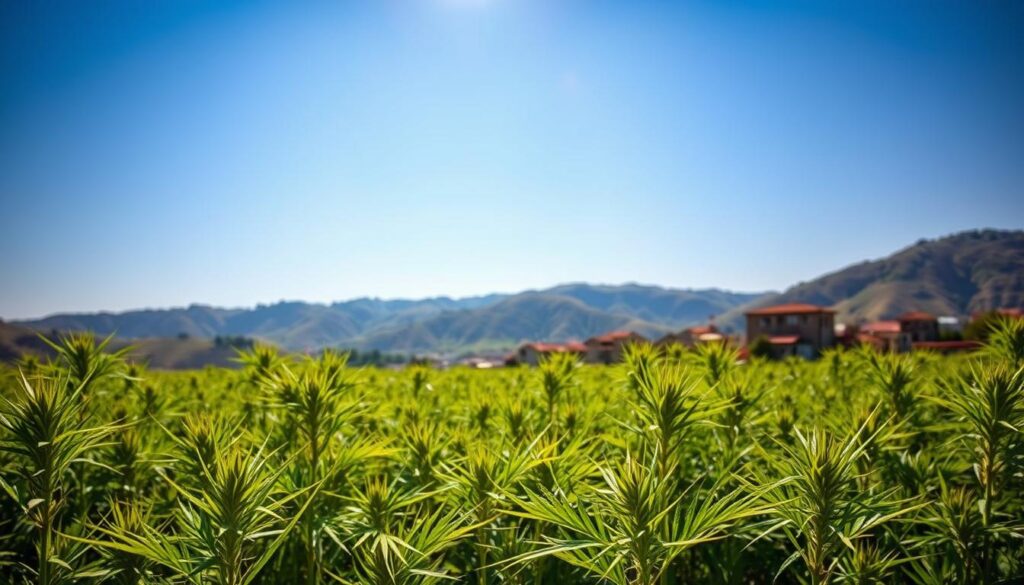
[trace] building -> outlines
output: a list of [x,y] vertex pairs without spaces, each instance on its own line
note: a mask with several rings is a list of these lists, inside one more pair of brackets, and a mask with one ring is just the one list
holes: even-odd
[[615,331],[587,339],[584,343],[586,349],[585,356],[586,362],[597,364],[609,364],[621,361],[625,347],[630,344],[647,342],[648,340],[638,333],[629,331]]
[[473,369],[490,369],[502,367],[506,364],[506,358],[502,356],[467,356],[457,360],[454,365],[462,366]]
[[745,313],[747,325],[747,344],[750,345],[764,338],[771,346],[771,356],[778,358],[795,355],[807,358],[817,357],[824,349],[832,347],[835,343],[834,320],[835,310],[811,304],[793,303],[761,308]]
[[900,353],[909,351],[912,346],[912,339],[910,333],[904,331],[901,322],[896,320],[887,320],[868,323],[860,326],[856,339],[859,343],[873,346],[880,351],[892,353]]
[[963,334],[963,325],[960,319],[955,316],[938,316],[937,321],[940,339],[959,339]]
[[843,336],[844,345],[858,344],[871,346],[880,351],[891,352],[905,352],[913,350],[925,350],[942,353],[950,353],[976,350],[980,345],[975,342],[956,339],[960,334],[959,320],[955,317],[937,317],[918,310],[902,314],[894,320],[878,321],[857,326],[846,326],[847,331]]
[[931,342],[940,340],[939,329],[939,325],[937,317],[929,313],[921,311],[910,311],[899,316],[895,319],[900,324],[901,331],[908,334],[912,343],[923,342]]
[[839,322],[834,324],[834,342],[838,345],[845,347],[853,347],[857,342],[857,336],[859,333],[859,329],[856,325]]
[[677,333],[669,333],[658,340],[655,344],[661,346],[676,344],[688,347],[694,347],[701,343],[726,341],[726,337],[722,333],[716,326],[712,324],[689,327]]
[[562,353],[571,352],[583,357],[587,351],[587,347],[583,344],[578,342],[571,342],[562,344],[558,343],[532,342],[521,345],[516,353],[516,363],[533,366],[537,366],[545,357],[553,353]]

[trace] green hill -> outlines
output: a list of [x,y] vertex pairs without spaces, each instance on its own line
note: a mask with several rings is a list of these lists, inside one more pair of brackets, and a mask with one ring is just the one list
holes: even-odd
[[670,329],[700,322],[761,295],[715,290],[686,290],[637,285],[610,286],[575,283],[540,291],[528,291],[513,295],[493,295],[455,299],[445,297],[417,300],[385,300],[364,298],[330,304],[283,302],[246,309],[228,309],[197,305],[176,309],[131,311],[122,313],[60,314],[20,323],[40,331],[91,331],[99,335],[115,335],[124,339],[175,338],[183,334],[193,338],[210,338],[220,335],[243,336],[267,341],[291,350],[310,351],[325,347],[343,347],[398,352],[455,352],[473,348],[506,349],[523,340],[585,338],[614,328],[629,328],[654,335]]
[[626,313],[612,312],[592,307],[575,298],[547,293],[523,293],[478,309],[448,312],[408,326],[388,329],[357,340],[358,345],[376,349],[407,352],[458,351],[473,348],[507,349],[523,341],[536,340],[562,341],[585,338],[599,333],[617,329],[631,329],[650,336],[661,335],[669,330],[668,326],[636,318]]
[[715,317],[725,330],[742,331],[745,309],[784,302],[806,302],[836,307],[841,321],[855,322],[890,317],[908,310],[924,310],[939,315],[964,315],[993,308],[1024,306],[1024,231],[977,230],[916,243],[885,258],[863,262],[792,287],[781,293],[737,293],[713,289],[691,290],[632,284],[621,285],[567,284],[543,290],[456,299],[444,297],[416,300],[357,299],[329,304],[283,302],[246,309],[231,309],[194,305],[187,308],[87,314],[62,314],[8,325],[6,352],[33,351],[31,329],[45,332],[85,330],[139,342],[139,348],[152,347],[149,358],[160,363],[163,353],[175,353],[166,364],[191,363],[189,355],[206,355],[201,359],[222,360],[231,357],[201,344],[216,336],[240,336],[263,340],[293,351],[312,351],[326,346],[409,353],[457,353],[469,350],[505,350],[525,340],[578,340],[613,329],[632,329],[652,337]]

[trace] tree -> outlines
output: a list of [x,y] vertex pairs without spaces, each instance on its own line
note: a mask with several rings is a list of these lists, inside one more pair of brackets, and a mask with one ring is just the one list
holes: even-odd
[[759,336],[750,344],[750,355],[753,357],[761,357],[766,358],[771,356],[772,352],[771,342],[764,336]]
[[963,334],[964,338],[968,340],[986,341],[1002,320],[1006,318],[997,311],[990,311],[979,315],[973,319],[965,326]]

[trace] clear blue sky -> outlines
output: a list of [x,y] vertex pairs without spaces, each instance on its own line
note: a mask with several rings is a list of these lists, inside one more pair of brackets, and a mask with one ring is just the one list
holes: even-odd
[[369,0],[360,2],[3,2],[0,15],[0,317],[30,317],[58,311],[177,306],[198,302],[237,307],[285,299],[327,301],[358,296],[413,297],[511,291],[569,281],[624,282],[747,290],[778,289],[862,259],[881,256],[918,239],[976,227],[1024,228],[1024,10],[1013,2],[678,2],[523,0]]

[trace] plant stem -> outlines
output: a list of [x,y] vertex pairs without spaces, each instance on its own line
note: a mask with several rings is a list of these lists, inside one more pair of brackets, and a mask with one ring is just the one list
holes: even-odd
[[478,560],[478,585],[486,585],[488,581],[487,578],[487,549],[484,540],[486,536],[486,527],[481,527],[477,529],[475,546],[477,550]]
[[39,555],[39,581],[41,585],[48,585],[51,581],[49,555],[51,544],[51,527],[50,504],[48,496],[45,501],[41,504],[44,508],[42,513]]
[[991,517],[992,501],[993,496],[992,475],[994,471],[993,458],[993,454],[991,448],[986,455],[984,474],[984,492],[985,504],[982,510],[983,537],[982,558],[983,583],[988,583],[992,581],[992,569],[991,565],[992,559],[989,533]]
[[[310,507],[306,512],[307,554],[307,585],[319,585],[319,553],[316,535],[314,510]],[[311,483],[315,484],[319,479],[319,468],[320,448],[318,440],[318,429],[313,427],[310,439],[310,471]]]
[[39,567],[38,572],[40,585],[50,585],[52,578],[50,563],[50,554],[52,546],[53,512],[52,499],[54,491],[51,458],[51,447],[47,445],[44,449],[44,459],[46,463],[42,472],[42,492],[40,496],[43,501],[39,504],[41,508],[39,555]]

